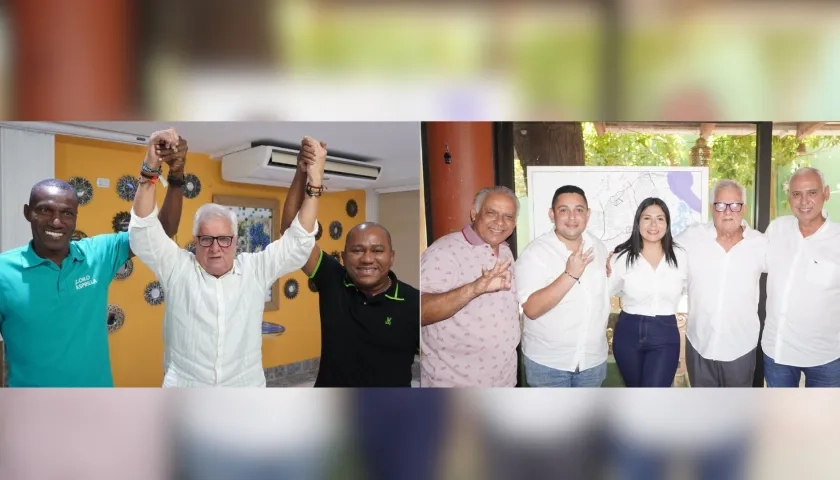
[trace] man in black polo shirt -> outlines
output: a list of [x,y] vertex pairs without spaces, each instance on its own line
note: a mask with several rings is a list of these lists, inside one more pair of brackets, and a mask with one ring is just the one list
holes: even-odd
[[[411,367],[419,347],[420,311],[418,290],[399,280],[391,270],[394,256],[389,232],[379,224],[367,222],[354,227],[348,232],[342,257],[344,266],[316,245],[303,269],[318,289],[321,324],[321,361],[315,387],[411,387]],[[307,137],[302,143],[298,161],[299,167],[284,203],[281,232],[288,228],[306,195],[320,194],[322,185],[306,185],[305,163],[313,161],[316,141]]]

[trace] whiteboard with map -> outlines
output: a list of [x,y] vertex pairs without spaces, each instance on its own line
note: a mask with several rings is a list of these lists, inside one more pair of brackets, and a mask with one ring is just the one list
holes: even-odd
[[591,211],[587,231],[602,240],[610,251],[629,237],[638,204],[647,197],[660,197],[668,205],[672,223],[672,233],[675,237],[691,224],[699,222],[707,222],[709,217],[709,173],[707,167],[589,167],[535,166],[528,168],[527,178],[530,215],[530,240],[554,228],[548,213],[555,190],[564,185],[574,185],[584,189]]

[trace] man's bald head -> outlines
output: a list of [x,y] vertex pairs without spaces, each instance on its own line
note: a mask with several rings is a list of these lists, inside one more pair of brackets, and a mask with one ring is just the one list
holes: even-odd
[[46,179],[38,182],[33,186],[30,192],[29,204],[31,205],[35,204],[38,198],[43,198],[43,196],[53,196],[56,194],[69,194],[77,201],[78,197],[74,188],[68,183],[62,180],[56,179]]
[[387,245],[389,249],[392,249],[392,242],[390,232],[383,226],[375,222],[365,222],[352,227],[348,233],[345,240],[345,251],[351,243],[351,239],[358,234],[370,232],[374,230],[382,232],[387,240]]

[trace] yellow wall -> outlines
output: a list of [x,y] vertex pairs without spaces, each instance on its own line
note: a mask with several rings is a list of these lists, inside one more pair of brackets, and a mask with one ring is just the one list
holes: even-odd
[[[108,302],[119,305],[126,312],[126,322],[120,330],[110,335],[111,356],[115,386],[160,387],[163,377],[162,363],[163,359],[162,325],[164,305],[149,306],[142,296],[147,283],[155,280],[151,271],[135,258],[133,275],[124,280],[113,280]],[[56,136],[55,161],[56,178],[67,180],[74,175],[89,179],[95,190],[92,201],[79,209],[77,228],[89,236],[112,232],[111,221],[118,211],[130,211],[131,203],[123,200],[116,194],[116,183],[121,176],[138,174],[144,151],[143,147],[63,136]],[[265,313],[264,319],[287,327],[285,333],[278,337],[263,337],[263,362],[265,367],[281,365],[320,356],[320,331],[317,295],[309,290],[306,276],[299,271],[291,275],[300,285],[298,296],[292,300],[285,299],[281,287],[288,277],[281,279],[280,310]],[[278,198],[282,205],[287,189],[224,182],[221,177],[221,164],[202,154],[188,154],[186,172],[197,175],[201,183],[201,192],[195,199],[184,199],[184,206],[176,242],[183,247],[192,240],[192,218],[198,207],[211,201],[214,194],[246,196],[257,198]],[[365,193],[359,190],[325,194],[320,203],[319,219],[325,231],[318,243],[325,252],[342,250],[345,236],[350,227],[365,220]],[[328,234],[329,224],[336,219],[343,225],[342,239],[332,240]],[[345,211],[346,201],[353,198],[359,206],[359,213],[352,219]],[[96,178],[107,178],[111,182],[109,188],[97,188]],[[159,186],[157,202],[162,205],[166,190]]]

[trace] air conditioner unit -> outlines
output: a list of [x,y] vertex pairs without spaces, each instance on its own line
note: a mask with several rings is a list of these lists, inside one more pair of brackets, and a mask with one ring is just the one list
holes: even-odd
[[[221,156],[222,177],[225,181],[283,187],[290,186],[296,172],[298,150],[274,146],[254,146],[250,148]],[[334,191],[370,188],[380,177],[382,170],[381,166],[365,162],[328,155],[325,163],[324,184],[328,191]]]

